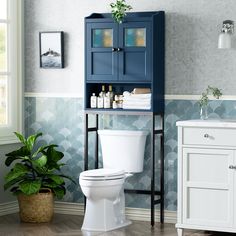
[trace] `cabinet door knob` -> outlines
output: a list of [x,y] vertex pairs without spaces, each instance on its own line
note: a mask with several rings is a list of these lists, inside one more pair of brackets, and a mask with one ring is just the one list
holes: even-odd
[[114,52],[118,50],[116,48],[112,48],[112,52]]
[[206,138],[209,138],[209,134],[204,134],[205,139]]
[[121,48],[117,48],[118,53],[119,51],[123,51],[122,50]]
[[229,169],[236,169],[236,166],[231,165],[230,164]]

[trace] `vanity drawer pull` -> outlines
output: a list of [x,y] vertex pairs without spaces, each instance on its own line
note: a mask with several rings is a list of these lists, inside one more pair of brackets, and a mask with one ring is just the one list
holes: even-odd
[[204,138],[209,138],[209,134],[204,134]]
[[229,169],[236,169],[236,166],[231,165],[230,164]]

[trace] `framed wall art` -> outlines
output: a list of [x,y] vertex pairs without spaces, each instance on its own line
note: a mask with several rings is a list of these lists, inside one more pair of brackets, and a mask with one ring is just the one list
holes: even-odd
[[62,31],[49,31],[47,32],[40,32],[39,35],[40,58],[40,67],[43,68],[64,68],[64,32]]

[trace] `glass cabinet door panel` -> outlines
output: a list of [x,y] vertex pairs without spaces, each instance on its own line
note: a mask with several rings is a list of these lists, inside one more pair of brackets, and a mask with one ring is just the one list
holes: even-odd
[[144,28],[126,28],[125,31],[125,47],[145,47],[146,45],[146,29]]
[[111,29],[93,29],[92,32],[92,36],[93,38],[92,43],[92,47],[106,47],[113,47],[113,30]]

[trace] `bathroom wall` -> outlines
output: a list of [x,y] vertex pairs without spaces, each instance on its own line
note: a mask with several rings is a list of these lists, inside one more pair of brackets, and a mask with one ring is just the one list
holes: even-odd
[[[108,12],[110,0],[93,1],[77,0],[25,0],[25,129],[27,134],[41,131],[45,134],[40,142],[45,143],[56,142],[65,154],[65,161],[68,165],[64,168],[77,179],[83,168],[83,92],[84,70],[84,45],[83,18],[93,12]],[[208,84],[217,86],[227,95],[235,95],[236,83],[234,82],[236,74],[236,50],[217,50],[217,39],[223,20],[228,19],[235,20],[236,5],[234,0],[216,0],[212,1],[206,0],[148,0],[127,0],[133,7],[133,11],[149,11],[162,10],[166,11],[166,94],[174,96],[166,100],[165,137],[165,208],[169,210],[176,210],[176,187],[177,177],[176,170],[177,150],[175,121],[182,119],[199,118],[197,100],[177,100],[176,95],[191,95],[200,94]],[[38,31],[61,30],[65,32],[65,57],[66,65],[65,69],[39,69]],[[129,116],[116,117],[104,116],[102,126],[107,127],[137,129],[148,129],[151,121],[146,117]],[[211,117],[236,117],[235,111],[236,101],[214,101],[210,103]],[[126,187],[147,189],[150,185],[149,154],[148,149],[149,145],[148,141],[145,156],[145,172],[129,180]],[[150,204],[150,198],[143,196],[127,195],[127,206],[148,208]],[[79,186],[69,184],[65,201],[81,202],[83,198]],[[89,154],[92,163],[93,151],[91,147]],[[92,136],[90,142],[92,148]],[[157,162],[157,174],[159,167]]]
[[[224,94],[233,95],[236,88],[235,78],[236,72],[236,50],[217,50],[217,41],[223,20],[228,19],[235,20],[236,5],[234,0],[197,0],[128,0],[126,1],[133,6],[133,11],[149,11],[162,10],[166,11],[166,94],[199,94],[208,84],[217,86],[223,89]],[[82,97],[83,93],[84,63],[84,45],[83,18],[93,12],[109,12],[109,4],[112,0],[89,1],[83,0],[39,0],[35,1],[29,0],[25,0],[25,16],[26,75],[25,92],[31,92],[62,93],[72,93]],[[39,68],[38,43],[38,32],[46,30],[62,30],[66,32],[65,42],[66,68],[62,70],[47,70]]]

